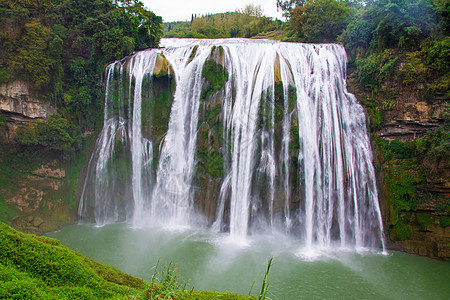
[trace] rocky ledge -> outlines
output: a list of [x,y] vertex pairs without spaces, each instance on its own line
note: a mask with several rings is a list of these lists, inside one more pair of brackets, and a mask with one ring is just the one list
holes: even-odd
[[4,117],[6,122],[6,126],[0,129],[0,139],[9,142],[13,141],[14,134],[18,126],[22,125],[34,119],[38,119],[43,120],[47,119],[49,115],[54,114],[56,111],[55,107],[49,103],[33,97],[28,83],[19,80],[8,84],[0,84],[0,111]]

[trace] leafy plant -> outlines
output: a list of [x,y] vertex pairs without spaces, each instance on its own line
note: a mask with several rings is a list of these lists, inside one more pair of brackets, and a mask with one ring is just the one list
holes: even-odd
[[159,269],[159,264],[162,260],[158,260],[154,270],[154,273],[151,277],[150,284],[151,286],[147,293],[147,299],[154,299],[161,298],[165,299],[168,297],[173,300],[174,295],[179,295],[184,293],[187,283],[182,283],[179,278],[177,274],[177,270],[176,265],[171,262],[163,267],[163,269]]
[[266,271],[265,272],[263,279],[261,290],[259,294],[258,300],[259,300],[268,299],[266,298],[269,286],[268,276],[273,259],[273,257],[271,257],[268,262]]
[[16,135],[16,141],[23,146],[30,147],[40,146],[49,151],[56,151],[62,154],[65,159],[70,159],[79,147],[81,142],[81,138],[79,135],[76,127],[68,122],[68,120],[64,118],[59,114],[53,114],[48,118],[47,122],[38,121],[34,123],[28,123],[18,127]]

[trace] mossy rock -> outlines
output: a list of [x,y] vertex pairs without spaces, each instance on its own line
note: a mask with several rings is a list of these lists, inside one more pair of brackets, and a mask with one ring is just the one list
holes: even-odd
[[189,64],[194,59],[197,52],[199,46],[197,45],[194,46],[189,58],[188,63]]
[[427,231],[430,229],[427,227],[437,225],[435,217],[429,212],[419,211],[421,212],[416,212],[416,222],[419,226],[419,229],[423,231]]
[[211,48],[211,52],[209,57],[208,60],[212,60],[219,64],[223,66],[224,56],[224,51],[222,46],[212,46]]
[[204,84],[201,96],[201,100],[206,100],[209,96],[218,91],[223,87],[226,81],[228,81],[229,77],[228,73],[224,67],[213,60],[209,60],[204,63],[202,71],[202,75],[205,80],[205,84]]
[[450,226],[450,216],[442,216],[438,218],[440,225],[445,228],[449,226]]
[[144,137],[159,144],[162,138],[168,130],[168,125],[170,117],[173,96],[175,85],[175,81],[171,77],[167,76],[165,77],[149,77],[144,79],[142,95],[141,119],[142,125],[142,133]]
[[153,70],[153,76],[157,77],[166,77],[168,76],[173,77],[174,75],[174,71],[172,65],[171,65],[163,54],[158,53],[157,56],[155,66]]
[[399,220],[396,224],[395,226],[391,227],[390,232],[390,238],[394,241],[403,241],[407,240],[411,238],[411,232],[410,230],[403,220]]

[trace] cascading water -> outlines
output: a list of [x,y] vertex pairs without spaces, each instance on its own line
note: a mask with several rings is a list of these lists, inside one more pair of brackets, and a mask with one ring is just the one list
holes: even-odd
[[281,230],[304,240],[305,248],[338,246],[343,247],[383,247],[383,231],[370,144],[366,130],[365,115],[354,96],[347,92],[345,79],[346,55],[343,46],[329,44],[315,45],[239,39],[216,40],[164,39],[161,44],[166,48],[142,51],[109,66],[106,73],[105,123],[90,161],[79,209],[80,218],[94,221],[100,225],[125,219],[138,227],[153,223],[175,226],[185,226],[203,219],[216,231],[229,231],[232,238],[239,240],[258,230]]

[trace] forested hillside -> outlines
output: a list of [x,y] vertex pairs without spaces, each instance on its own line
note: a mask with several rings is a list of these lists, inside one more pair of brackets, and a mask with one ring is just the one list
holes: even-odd
[[268,32],[281,34],[281,29],[284,23],[280,20],[274,20],[270,17],[264,16],[264,12],[261,6],[249,4],[237,11],[208,15],[192,15],[191,21],[169,22],[164,24],[164,37],[181,38],[226,38],[241,37],[250,38]]
[[120,59],[134,51],[158,46],[162,33],[162,18],[144,8],[140,1],[128,0],[121,1],[103,0],[90,1],[84,0],[50,0],[36,1],[26,0],[14,1],[6,0],[0,2],[0,212],[0,218],[24,230],[38,232],[53,229],[62,224],[74,222],[76,214],[76,199],[80,172],[83,168],[88,147],[94,141],[96,129],[102,125],[104,92],[103,87],[103,73],[105,66],[116,59]]
[[[161,17],[156,16],[150,11],[145,10],[141,2],[128,0],[122,1],[101,0],[93,1],[62,1],[56,0],[32,1],[28,0],[14,1],[5,0],[0,3],[0,83],[10,83],[19,79],[29,83],[32,93],[52,103],[57,109],[59,116],[52,117],[52,122],[20,129],[17,141],[24,145],[49,147],[70,157],[71,151],[77,148],[78,131],[92,128],[101,116],[102,100],[101,76],[106,64],[112,61],[123,57],[133,51],[158,46],[161,35]],[[56,131],[61,130],[58,135],[50,137]]]

